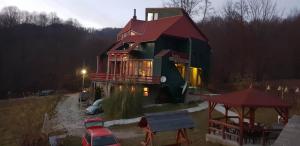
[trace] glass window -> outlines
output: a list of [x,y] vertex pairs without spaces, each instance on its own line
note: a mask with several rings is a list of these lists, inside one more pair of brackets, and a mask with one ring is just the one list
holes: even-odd
[[98,121],[96,122],[89,122],[85,123],[85,127],[87,128],[92,127],[104,127],[104,122],[102,121]]
[[158,20],[158,13],[154,13],[154,19],[152,20]]
[[86,141],[87,139],[87,143],[89,143],[90,145],[91,141],[91,137],[89,133],[86,133],[85,136]]
[[153,19],[153,13],[148,13],[147,16],[147,21],[152,21]]
[[96,137],[93,138],[93,142],[92,146],[103,146],[117,144],[117,142],[114,136],[110,135],[106,136]]

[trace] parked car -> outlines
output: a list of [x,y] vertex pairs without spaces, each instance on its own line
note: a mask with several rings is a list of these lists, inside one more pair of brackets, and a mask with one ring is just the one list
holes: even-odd
[[103,128],[104,126],[104,120],[101,118],[98,117],[94,118],[89,118],[84,120],[84,125],[86,129],[93,128]]
[[52,90],[43,90],[39,92],[38,95],[41,96],[46,96],[51,95],[56,91]]
[[97,100],[90,106],[86,109],[86,114],[92,115],[95,114],[102,112],[103,112],[102,105],[102,103],[103,99],[99,99]]
[[86,129],[86,133],[82,136],[82,146],[121,146],[117,139],[112,133],[109,129],[105,128],[88,128],[90,129]]
[[90,95],[87,91],[83,90],[85,91],[80,92],[78,100],[78,102],[83,102],[89,99]]

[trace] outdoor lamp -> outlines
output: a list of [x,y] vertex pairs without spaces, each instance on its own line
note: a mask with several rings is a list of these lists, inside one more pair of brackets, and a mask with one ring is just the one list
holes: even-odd
[[300,92],[298,86],[295,91],[295,93],[299,93]]
[[81,72],[82,75],[84,75],[88,72],[87,71],[86,69],[82,69]]

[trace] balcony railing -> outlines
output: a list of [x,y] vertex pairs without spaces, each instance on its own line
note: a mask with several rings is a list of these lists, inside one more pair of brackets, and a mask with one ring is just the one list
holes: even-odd
[[145,76],[127,75],[122,75],[118,74],[112,75],[114,74],[98,73],[91,73],[90,76],[91,80],[95,81],[106,82],[119,82],[130,81],[136,83],[153,84],[159,84],[160,82],[160,77],[158,76]]

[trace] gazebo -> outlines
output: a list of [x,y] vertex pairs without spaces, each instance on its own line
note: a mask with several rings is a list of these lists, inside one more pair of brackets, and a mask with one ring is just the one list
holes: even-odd
[[[218,142],[223,144],[236,145],[242,145],[247,143],[246,138],[251,138],[261,136],[263,145],[264,146],[265,134],[270,133],[272,131],[277,131],[281,128],[266,129],[258,123],[255,123],[255,113],[256,109],[261,108],[274,108],[281,118],[284,126],[288,121],[288,111],[289,105],[283,101],[280,97],[277,97],[265,92],[256,89],[250,88],[243,90],[239,91],[220,95],[212,97],[206,98],[209,104],[208,107],[208,127],[208,133],[206,136],[206,140],[209,141]],[[225,110],[225,116],[220,118],[212,118],[212,114],[217,104],[223,105]],[[228,116],[228,111],[231,110],[237,114],[237,116]],[[239,123],[233,123],[228,120],[233,118],[237,118]],[[254,143],[255,139],[252,141]]]

